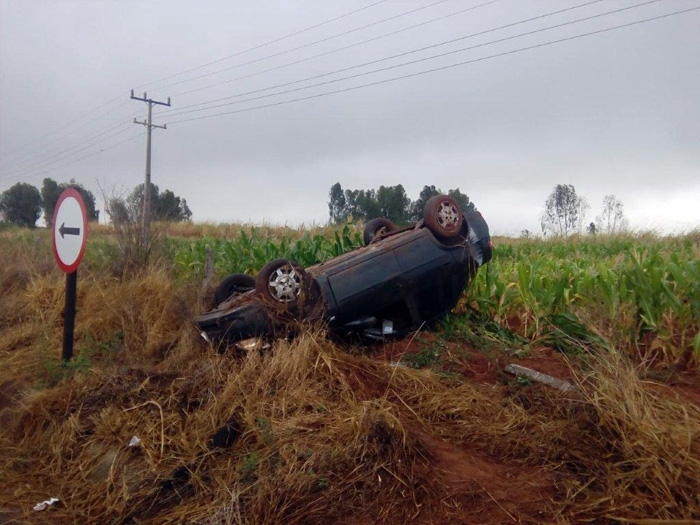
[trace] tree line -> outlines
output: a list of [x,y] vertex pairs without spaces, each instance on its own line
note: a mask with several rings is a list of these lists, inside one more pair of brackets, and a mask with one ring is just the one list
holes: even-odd
[[[446,193],[456,199],[463,211],[468,212],[477,210],[474,203],[457,188],[444,192],[433,185],[425,185],[421,191],[417,200],[412,201],[401,184],[393,186],[381,186],[377,189],[344,189],[338,181],[330,187],[328,205],[330,223],[337,224],[353,220],[368,220],[379,217],[384,217],[399,225],[420,220],[425,203],[433,196]],[[540,220],[543,236],[565,236],[575,233],[618,233],[627,230],[627,224],[623,203],[613,195],[607,195],[603,198],[601,213],[589,222],[590,206],[586,198],[578,195],[574,186],[567,184],[557,184],[547,198]],[[523,229],[520,236],[529,237],[534,233]]]
[[[606,195],[603,199],[601,212],[593,221],[589,223],[590,206],[586,198],[578,195],[573,185],[557,184],[547,198],[540,220],[542,232],[545,236],[565,236],[575,233],[586,233],[593,234],[600,232],[613,234],[625,231],[627,226],[623,203],[613,195]],[[523,230],[521,235],[525,237],[530,236],[529,230]]]
[[[425,203],[433,196],[446,193],[432,185],[423,187],[417,200],[413,201],[408,197],[404,188],[401,184],[393,186],[380,186],[378,190],[372,189],[353,190],[349,189],[343,190],[341,183],[337,182],[330,187],[328,205],[330,223],[337,224],[353,220],[367,220],[379,217],[385,217],[397,224],[403,224],[416,221],[421,219]],[[469,197],[457,188],[445,192],[456,200],[464,212],[475,211],[476,207]]]
[[[72,179],[68,182],[58,183],[50,178],[45,178],[40,189],[28,183],[19,182],[0,194],[0,220],[12,224],[33,228],[42,215],[46,226],[51,226],[55,207],[61,193],[68,188],[74,188],[79,192],[85,203],[89,222],[99,220],[100,210],[96,209],[96,199],[94,194]],[[167,189],[161,192],[157,186],[151,183],[151,209],[153,220],[177,222],[191,219],[192,214],[185,200]],[[124,198],[111,198],[108,207],[110,211],[115,210],[115,213],[109,213],[111,221],[125,220],[126,210],[137,208],[143,201],[144,184],[139,184]]]

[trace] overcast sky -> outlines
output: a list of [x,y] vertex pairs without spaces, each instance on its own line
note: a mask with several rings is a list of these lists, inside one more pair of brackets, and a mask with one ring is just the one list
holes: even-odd
[[[337,181],[345,188],[374,188],[401,183],[414,200],[424,184],[460,189],[471,197],[496,233],[516,234],[525,228],[539,232],[539,217],[546,197],[557,183],[571,184],[591,203],[591,221],[599,212],[603,195],[614,194],[623,201],[632,228],[683,231],[700,225],[700,10],[633,26],[496,57],[489,56],[699,6],[700,0],[607,0],[351,70],[217,102],[228,106],[178,115],[177,108],[269,88],[429,46],[589,2],[562,0],[479,0],[191,1],[0,0],[0,191],[21,180],[39,186],[47,175],[60,182],[73,178],[92,190],[125,191],[144,180],[145,135],[117,144],[145,130],[129,121],[145,118],[146,104],[128,99],[131,87],[159,101],[172,97],[172,108],[156,108],[154,123],[173,123],[153,134],[153,182],[186,198],[196,221],[246,221],[297,224],[328,221],[328,188]],[[188,122],[174,121],[273,104],[471,61],[461,66],[326,96]],[[277,93],[475,46],[479,47],[379,72],[283,94]],[[647,5],[497,43],[488,42],[643,3]]]

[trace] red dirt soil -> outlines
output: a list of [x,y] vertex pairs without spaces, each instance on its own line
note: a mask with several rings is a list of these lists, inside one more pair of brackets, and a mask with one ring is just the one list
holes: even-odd
[[541,468],[506,464],[469,445],[458,447],[427,435],[420,435],[421,441],[430,455],[437,477],[443,481],[460,505],[461,523],[540,523],[547,520],[547,505],[554,493],[554,482],[550,473]]
[[454,365],[450,370],[458,372],[463,376],[473,382],[482,383],[499,383],[499,374],[505,365],[513,363],[568,381],[572,380],[571,368],[562,353],[547,347],[538,347],[530,348],[528,355],[521,358],[502,355],[495,358],[490,358],[483,353],[469,346],[455,342],[447,342],[430,333],[425,333],[415,338],[389,342],[378,349],[372,354],[375,358],[392,362],[398,362],[406,355],[416,354],[427,347],[438,345],[443,349],[443,358]]
[[[555,473],[541,468],[504,462],[469,444],[457,446],[424,433],[416,434],[427,451],[437,479],[450,488],[458,507],[455,520],[454,514],[446,523],[539,523],[556,521],[549,505],[555,493]],[[530,347],[528,355],[520,358],[506,355],[490,357],[466,345],[442,340],[433,334],[423,333],[418,337],[391,342],[376,349],[372,357],[392,362],[401,361],[403,357],[437,345],[440,350],[440,360],[437,364],[446,372],[458,373],[470,382],[504,386],[506,380],[503,371],[504,366],[509,363],[521,365],[566,381],[573,381],[572,367],[564,355],[553,349],[545,347]],[[676,372],[667,384],[657,384],[662,395],[679,398],[700,407],[700,376],[694,372]],[[435,516],[430,516],[425,523],[443,523]],[[356,381],[367,383],[370,378],[355,377]]]
[[[542,468],[504,462],[473,445],[467,444],[457,446],[423,432],[414,432],[425,448],[434,470],[436,481],[444,484],[452,495],[451,505],[459,505],[455,513],[446,523],[479,523],[488,524],[549,522],[553,519],[547,507],[555,492],[554,474]],[[440,345],[443,368],[458,373],[472,383],[503,384],[503,368],[510,361],[565,380],[571,380],[570,368],[562,356],[548,348],[532,349],[528,357],[520,359],[503,356],[491,358],[473,348],[453,342],[445,342],[429,332],[416,338],[391,342],[377,349],[373,354],[375,358],[392,362],[400,361],[405,355],[415,354],[428,347]],[[370,379],[351,374],[353,382],[371,383]],[[431,515],[425,523],[443,523]]]

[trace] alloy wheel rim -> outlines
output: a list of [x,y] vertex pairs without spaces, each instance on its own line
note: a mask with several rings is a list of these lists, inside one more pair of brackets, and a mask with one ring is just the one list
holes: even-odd
[[301,275],[290,265],[286,265],[279,268],[272,273],[268,281],[268,286],[271,296],[278,302],[286,303],[296,300],[301,291]]
[[457,208],[451,203],[446,201],[441,203],[437,213],[437,219],[440,226],[446,230],[453,230],[455,229],[459,219],[459,214]]

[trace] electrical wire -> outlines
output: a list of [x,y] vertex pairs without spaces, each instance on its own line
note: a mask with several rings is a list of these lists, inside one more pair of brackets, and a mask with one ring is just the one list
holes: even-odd
[[100,149],[100,150],[70,161],[55,167],[46,168],[42,171],[28,174],[27,178],[35,177],[46,174],[67,166],[75,164],[85,159],[95,156],[119,146],[134,139],[142,136],[147,133],[144,131],[131,136],[123,140]]
[[700,6],[681,10],[636,21],[609,27],[598,30],[515,49],[495,54],[443,66],[368,83],[336,90],[268,104],[231,111],[171,121],[167,123],[168,125],[199,120],[275,107],[302,101],[310,100],[341,93],[348,92],[374,86],[381,85],[400,80],[411,78],[468,65],[518,53],[574,40],[638,25],[698,10]]
[[162,111],[157,114],[161,115],[165,115],[191,108],[231,99],[250,94],[310,80],[358,68],[422,51],[456,42],[462,40],[482,35],[518,25],[576,9],[604,1],[605,0],[591,0],[582,4],[536,16],[493,28],[485,30],[435,44],[419,48],[406,52],[363,63],[353,66],[309,77],[295,81],[264,88],[257,90],[219,98],[174,109]]
[[489,0],[489,1],[463,9],[438,17],[377,36],[321,53],[252,73],[201,87],[185,91],[177,92],[172,95],[173,97],[187,95],[241,80],[253,77],[269,72],[278,70],[315,59],[340,52],[391,36],[413,29],[424,26],[471,11],[493,4],[503,0]]
[[[371,8],[388,0],[380,0],[371,4],[313,25],[252,47],[243,50],[195,67],[137,86],[133,89],[139,89],[145,87],[191,72],[204,68],[209,66],[268,46],[309,31]],[[157,89],[163,89],[168,86],[165,86]]]
[[[296,88],[222,104],[196,109],[181,108],[173,112],[163,112],[159,115],[175,116],[214,109],[253,101],[322,86],[391,70],[479,48],[579,23],[656,3],[663,0],[649,0],[641,3],[545,27],[459,49],[360,73]],[[229,96],[215,101],[226,100],[273,89],[327,76],[408,55],[459,41],[496,30],[491,29],[413,50],[353,66],[278,85]],[[595,0],[575,7],[581,7],[602,0]],[[559,12],[555,12],[535,17],[542,18]],[[189,106],[191,107],[204,105],[208,103],[200,103]],[[510,24],[506,27],[510,27],[514,24]]]
[[133,122],[125,121],[127,122],[122,122],[102,132],[93,136],[89,139],[81,142],[73,146],[54,153],[46,157],[41,158],[32,163],[14,168],[14,169],[4,175],[11,176],[43,164],[50,160],[69,152],[87,143],[92,141],[97,138],[119,128],[123,128],[122,130],[108,137],[108,138],[121,133],[127,130]]
[[[137,89],[155,84],[208,66],[267,46],[304,33],[371,8],[380,4],[384,3],[389,0],[379,0],[360,8],[356,9],[302,29],[232,54],[225,57],[157,79],[135,87]],[[40,142],[46,138],[80,121],[90,114],[94,113],[120,99],[124,96],[124,91],[122,93],[112,98],[88,111],[79,117],[46,133],[35,139],[21,145],[7,152],[3,153],[4,158],[10,157],[17,152]],[[104,114],[105,115],[123,106],[128,100]]]
[[[339,93],[352,91],[368,87],[419,76],[496,58],[538,48],[552,45],[612,31],[674,16],[698,10],[700,7],[695,7],[631,22],[559,39],[511,50],[496,54],[431,69],[416,72],[391,78],[323,93],[258,106],[254,107],[191,118],[175,120],[167,123],[173,124],[204,119],[284,105],[296,102],[324,97]],[[61,165],[55,168],[47,168],[56,169],[79,161],[85,158],[90,157],[117,146],[144,134],[142,132],[118,143],[109,146],[98,151]],[[96,143],[110,139],[113,136],[109,136]],[[96,144],[90,144],[86,149]],[[36,172],[32,176],[37,176]]]
[[[3,154],[3,159],[13,156],[17,152],[31,145],[33,145],[62,130],[69,127],[75,123],[80,121],[91,114],[120,99],[124,95],[120,95],[111,99],[106,102],[99,105],[92,109],[87,111],[79,117],[44,134],[33,140],[15,148]],[[104,113],[98,117],[88,122],[83,124],[70,133],[65,134],[58,138],[53,140],[60,140],[91,123],[102,118],[112,112],[127,104],[125,102]]]
[[62,152],[35,164],[22,167],[18,171],[4,175],[1,179],[5,180],[24,175],[29,171],[39,168],[44,167],[43,165],[49,165],[66,159],[77,153],[84,151],[96,145],[106,141],[127,131],[129,127],[124,128],[96,141],[92,140],[80,144],[70,149],[75,149],[75,147],[84,146],[66,155],[64,154],[67,152]]
[[160,90],[190,82],[211,76],[248,65],[256,63],[313,46],[365,29],[427,9],[451,0],[438,0],[438,1],[407,11],[370,23],[339,33],[289,49],[284,50],[259,58],[246,62],[235,64],[226,68],[218,70],[187,79],[176,82],[157,88]]
[[[127,122],[126,119],[121,118],[120,123],[115,125],[114,126],[107,129],[97,135],[98,136],[108,132],[118,127],[123,125]],[[72,132],[53,140],[60,140],[74,133]],[[15,162],[21,162],[24,157],[24,156],[15,160]],[[50,154],[54,152],[50,151],[43,151],[43,153],[47,153]],[[66,149],[70,149],[72,148],[68,148]]]

